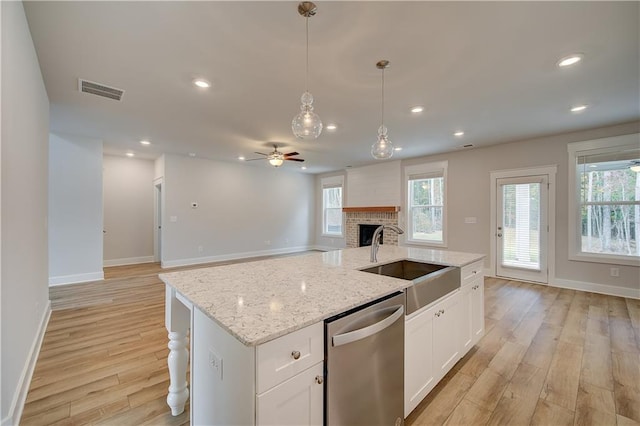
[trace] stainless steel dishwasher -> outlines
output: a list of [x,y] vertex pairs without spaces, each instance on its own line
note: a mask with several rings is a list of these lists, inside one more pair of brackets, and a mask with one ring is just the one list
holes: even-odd
[[326,358],[325,407],[325,425],[330,426],[380,425],[389,426],[401,426],[404,422],[404,314],[405,294],[397,293],[386,298],[326,320],[325,325]]

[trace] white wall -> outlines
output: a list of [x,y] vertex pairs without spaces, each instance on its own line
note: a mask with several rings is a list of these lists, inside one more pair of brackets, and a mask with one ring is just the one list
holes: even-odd
[[108,155],[104,155],[103,160],[103,200],[104,222],[104,265],[109,266],[149,262],[153,261],[154,251],[153,243],[154,221],[154,161],[150,160]]
[[1,107],[1,191],[1,276],[0,280],[1,306],[1,384],[0,415],[2,426],[18,424],[33,369],[50,310],[48,298],[47,223],[47,191],[49,104],[35,51],[21,2],[4,2],[0,3],[1,25],[1,82],[2,86]]
[[[315,208],[314,178],[309,175],[288,171],[286,166],[279,168],[263,168],[174,155],[165,155],[163,193],[164,198],[162,256],[162,266],[171,266],[302,250],[310,246],[313,236]],[[191,208],[191,202],[198,202],[198,209]],[[173,216],[177,221],[171,222]]]
[[102,141],[50,134],[49,169],[49,284],[54,285],[103,279],[103,235],[102,186]]
[[[568,256],[568,158],[567,143],[639,132],[640,122],[634,122],[620,125],[523,141],[412,159],[402,160],[402,166],[437,161],[448,160],[448,250],[486,253],[485,267],[489,267],[490,257],[490,171],[550,165],[557,165],[556,188],[556,220],[555,261],[556,277],[550,277],[552,285],[606,292],[610,290],[618,294],[638,294],[640,267],[615,265],[619,269],[620,277],[610,277],[609,264],[569,261]],[[403,194],[399,225],[406,228],[406,198]],[[320,227],[316,227],[316,241],[324,245]],[[464,223],[464,217],[477,217],[477,224]],[[318,181],[327,174],[318,176]],[[317,184],[316,191],[320,191]]]

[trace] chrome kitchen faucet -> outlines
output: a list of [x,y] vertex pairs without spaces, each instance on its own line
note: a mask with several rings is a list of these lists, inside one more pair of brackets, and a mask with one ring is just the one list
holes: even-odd
[[383,229],[389,229],[394,231],[399,235],[405,233],[402,229],[394,225],[380,225],[375,231],[372,238],[371,251],[370,262],[373,263],[377,262],[377,252],[379,247],[380,241],[380,234]]

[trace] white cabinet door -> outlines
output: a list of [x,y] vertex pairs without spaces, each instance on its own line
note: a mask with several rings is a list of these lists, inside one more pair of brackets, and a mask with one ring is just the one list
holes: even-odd
[[405,392],[404,416],[408,416],[436,384],[436,380],[433,359],[433,331],[435,315],[438,307],[434,306],[406,320],[405,327]]
[[460,358],[461,350],[461,345],[460,330],[462,329],[461,322],[461,316],[462,306],[460,292],[456,291],[450,296],[436,305],[433,346],[436,379],[438,380],[446,374]]
[[256,407],[257,411],[256,422],[258,426],[274,425],[281,426],[291,425],[300,426],[313,425],[322,426],[323,420],[323,363],[321,362],[296,375],[275,387],[257,396]]
[[485,329],[484,308],[484,280],[482,276],[472,284],[471,315],[472,346],[474,345],[483,337]]
[[473,288],[475,284],[469,284],[462,287],[460,292],[461,304],[460,320],[461,330],[461,340],[462,354],[466,354],[471,348],[475,344],[474,339],[473,310],[475,292]]

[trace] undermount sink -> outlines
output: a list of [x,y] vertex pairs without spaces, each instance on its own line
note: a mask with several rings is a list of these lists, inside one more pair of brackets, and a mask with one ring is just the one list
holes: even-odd
[[442,297],[459,288],[461,281],[460,270],[456,267],[417,262],[406,260],[399,261],[378,265],[361,270],[361,271],[396,278],[412,281],[413,285],[405,289],[406,301],[406,316],[428,305]]
[[432,273],[445,268],[447,266],[416,262],[408,260],[401,260],[364,269],[361,270],[365,272],[397,278],[408,280],[414,280],[418,278]]

